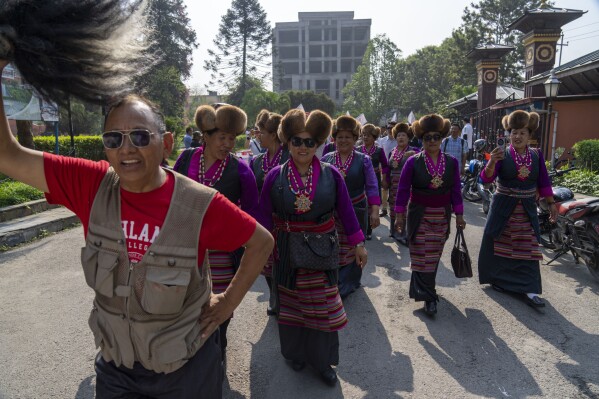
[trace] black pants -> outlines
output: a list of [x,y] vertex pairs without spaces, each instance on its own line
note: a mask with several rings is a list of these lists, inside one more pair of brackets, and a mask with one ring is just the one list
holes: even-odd
[[412,272],[409,291],[409,296],[417,301],[438,301],[438,297],[436,293],[436,277],[438,266],[433,273],[428,273],[413,271]]
[[227,345],[228,343],[226,334],[227,334],[228,325],[230,324],[231,319],[229,318],[219,326],[220,342],[221,351],[223,359],[226,355],[226,351]]
[[339,362],[339,343],[338,332],[325,332],[307,328],[301,327],[290,326],[279,324],[279,334],[281,351],[285,359],[292,361],[304,361],[318,371],[322,372],[332,365],[337,365]]
[[218,399],[222,397],[222,390],[223,374],[221,362],[221,352],[219,344],[219,335],[216,331],[190,360],[179,369],[171,373],[165,374],[145,369],[142,365],[136,362],[132,370],[121,365],[117,368],[114,362],[106,362],[99,353],[96,358],[95,365],[96,375],[96,399],[140,399],[159,398],[169,399],[173,398],[182,399]]

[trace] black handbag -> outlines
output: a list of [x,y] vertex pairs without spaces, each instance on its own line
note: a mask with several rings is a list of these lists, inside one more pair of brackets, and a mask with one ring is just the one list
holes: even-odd
[[289,232],[289,238],[288,247],[290,255],[290,264],[291,268],[296,269],[300,268],[325,271],[339,269],[339,243],[336,231],[326,233],[304,232]]
[[454,273],[457,278],[464,278],[473,276],[471,264],[471,261],[464,237],[463,230],[458,228],[457,231],[451,256],[451,262]]

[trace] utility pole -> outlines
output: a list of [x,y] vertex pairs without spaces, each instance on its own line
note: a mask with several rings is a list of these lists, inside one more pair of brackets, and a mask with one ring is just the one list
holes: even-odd
[[566,42],[566,44],[563,43],[564,38],[564,34],[562,31],[560,42],[557,46],[560,46],[559,53],[559,60],[558,67],[561,66],[562,55],[563,49],[564,46],[568,46],[569,42]]

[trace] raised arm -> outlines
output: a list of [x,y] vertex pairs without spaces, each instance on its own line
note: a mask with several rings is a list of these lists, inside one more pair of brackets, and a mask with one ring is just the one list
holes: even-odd
[[[2,98],[0,98],[0,172],[14,179],[34,187],[45,192],[49,191],[44,172],[43,152],[29,149],[20,145],[11,133]],[[5,60],[0,60],[0,77],[4,68],[7,64]]]

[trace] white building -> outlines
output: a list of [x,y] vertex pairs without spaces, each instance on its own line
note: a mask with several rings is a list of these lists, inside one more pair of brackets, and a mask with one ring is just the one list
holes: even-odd
[[274,37],[273,54],[273,91],[278,92],[289,90],[311,90],[317,93],[326,93],[339,107],[343,102],[342,88],[351,80],[352,74],[356,71],[361,62],[370,38],[371,19],[354,19],[354,12],[298,12],[299,22],[290,22],[276,23],[273,32]]

